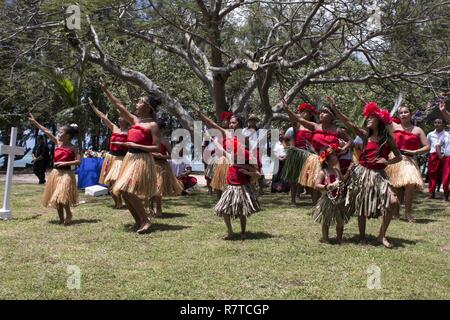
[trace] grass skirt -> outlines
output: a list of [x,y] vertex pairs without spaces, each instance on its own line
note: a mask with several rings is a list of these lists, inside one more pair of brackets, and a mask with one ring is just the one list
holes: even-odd
[[337,226],[342,226],[348,222],[350,218],[349,212],[345,210],[345,197],[341,197],[334,202],[324,193],[313,208],[313,218],[315,222],[322,223],[328,226],[339,225]]
[[359,165],[357,165],[351,173],[347,185],[347,192],[345,204],[348,215],[366,216],[368,218],[377,218],[385,215],[390,203],[391,195],[395,194],[386,174],[383,170],[372,170]]
[[112,156],[110,167],[106,176],[104,179],[104,184],[112,186],[117,180],[119,177],[124,157],[122,156]]
[[221,191],[225,190],[226,186],[226,180],[228,172],[228,169],[230,166],[226,157],[224,156],[223,156],[218,159],[214,173],[213,177],[211,181],[211,185],[212,189],[217,190],[221,190]]
[[217,163],[218,159],[216,156],[212,156],[214,157],[210,158],[210,163],[206,165],[205,172],[205,177],[209,179],[211,179],[213,178]]
[[157,181],[156,186],[157,194],[162,197],[177,196],[181,195],[183,188],[182,184],[175,176],[168,161],[164,160],[155,160],[155,164]]
[[385,170],[389,178],[391,183],[394,188],[401,188],[406,186],[411,185],[415,186],[416,190],[421,191],[424,187],[424,185],[420,170],[416,162],[413,158],[402,155],[402,160],[399,162],[388,166]]
[[51,207],[55,208],[59,205],[66,205],[73,206],[78,204],[78,193],[76,179],[75,174],[70,170],[53,169],[47,178],[47,182],[44,190],[43,199],[43,205],[46,207]]
[[300,172],[300,174],[298,179],[298,183],[304,187],[315,188],[317,176],[318,176],[321,170],[321,165],[318,156],[314,154],[310,154],[307,158]]
[[281,175],[281,179],[286,182],[293,183],[298,183],[300,173],[303,165],[308,157],[310,153],[308,151],[291,146],[287,150],[287,154],[286,158]]
[[114,156],[110,155],[112,154],[107,153],[104,158],[103,161],[101,169],[98,183],[104,185],[108,184],[106,182],[105,184],[105,179],[111,167],[111,165],[113,161]]
[[118,180],[115,183],[113,187],[112,192],[117,196],[124,192],[128,192],[137,196],[144,200],[153,197],[156,193],[156,181],[157,181],[155,169],[155,162],[152,156],[148,153],[132,153],[128,152],[124,158]]
[[249,184],[243,185],[228,185],[217,204],[216,204],[214,208],[215,213],[219,216],[228,215],[234,219],[243,216],[247,217],[261,210],[259,202],[257,198],[255,189],[253,185]]

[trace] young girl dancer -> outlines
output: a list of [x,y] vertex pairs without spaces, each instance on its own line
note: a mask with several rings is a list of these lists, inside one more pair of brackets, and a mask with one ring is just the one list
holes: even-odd
[[337,243],[341,245],[343,234],[344,226],[349,220],[350,216],[345,209],[345,194],[344,183],[348,175],[342,176],[338,166],[339,162],[337,155],[338,145],[332,145],[320,152],[319,157],[322,169],[317,178],[316,183],[316,188],[322,192],[322,196],[313,210],[313,215],[314,221],[322,224],[322,238],[319,242],[329,243],[329,229],[331,225],[336,225]]
[[[78,202],[78,194],[75,174],[71,171],[71,166],[79,165],[80,161],[80,157],[78,151],[75,146],[71,144],[72,139],[78,134],[78,127],[74,124],[64,126],[60,128],[58,137],[56,137],[46,128],[37,122],[33,115],[29,113],[29,120],[39,129],[44,132],[47,136],[56,146],[54,157],[54,168],[48,177],[43,196],[43,205],[46,207],[50,206],[57,209],[59,220],[59,224],[69,225],[72,220],[72,213],[70,207],[75,206]],[[64,210],[67,215],[64,217]]]
[[114,209],[120,209],[124,207],[121,197],[115,195],[111,192],[113,184],[115,183],[118,178],[124,157],[127,152],[127,147],[125,146],[115,144],[115,142],[126,142],[127,138],[129,125],[123,117],[119,117],[119,126],[118,126],[111,122],[107,116],[98,109],[90,98],[88,98],[89,104],[94,112],[110,130],[111,134],[109,142],[109,153],[107,153],[104,159],[100,175],[99,184],[103,184],[108,186],[114,202]]
[[417,155],[428,153],[430,149],[428,141],[424,132],[421,128],[413,125],[411,121],[411,113],[409,107],[401,106],[398,111],[401,124],[393,123],[394,135],[394,139],[397,146],[402,154],[402,160],[398,163],[390,165],[386,168],[386,172],[395,191],[401,202],[405,203],[405,216],[409,222],[415,222],[415,218],[412,214],[412,207],[415,190],[422,190],[424,186],[423,180],[418,166],[413,157]]
[[[399,206],[397,197],[384,170],[387,165],[398,163],[401,159],[401,155],[389,131],[388,127],[392,122],[389,111],[380,109],[374,101],[366,104],[363,111],[366,123],[364,128],[360,128],[353,124],[348,117],[343,114],[338,108],[333,98],[328,97],[331,106],[338,117],[349,130],[363,139],[363,149],[360,156],[358,165],[349,173],[349,180],[347,184],[347,192],[345,204],[349,214],[357,213],[358,217],[358,221],[361,244],[366,244],[365,231],[366,219],[382,217],[382,222],[378,238],[378,241],[383,244],[386,248],[391,248],[392,244],[386,239],[386,233],[393,214],[398,213]],[[388,155],[392,151],[395,157],[388,160]]]
[[[171,147],[169,143],[165,138],[161,138],[160,148],[159,152],[154,152],[153,156],[155,160],[155,164],[157,180],[157,190],[156,194],[152,199],[152,208],[154,203],[156,206],[156,211],[155,213],[157,217],[163,215],[162,206],[162,198],[165,197],[177,196],[181,195],[183,191],[183,187],[174,174],[170,165],[168,161],[171,157]],[[161,121],[159,123],[159,128],[162,135],[166,129],[166,123]]]
[[101,83],[100,86],[102,90],[108,97],[123,118],[132,125],[128,132],[127,142],[114,142],[114,144],[128,147],[128,151],[123,161],[121,170],[118,179],[114,185],[112,192],[117,196],[121,195],[127,207],[135,221],[134,229],[140,234],[147,232],[151,226],[143,202],[148,199],[151,199],[156,193],[156,181],[155,162],[151,153],[160,151],[160,133],[158,125],[155,121],[156,110],[161,101],[156,98],[149,96],[140,98],[136,104],[135,109],[135,114],[130,113],[122,103],[107,89],[105,84]]
[[298,117],[311,122],[315,122],[314,116],[318,113],[315,107],[308,103],[302,103],[298,106],[296,114],[289,109],[285,109],[295,129],[294,142],[294,146],[288,148],[287,153],[286,161],[283,168],[282,179],[290,183],[291,195],[291,204],[295,205],[297,196],[300,173],[304,162],[310,153],[305,150],[310,150],[312,135],[312,131],[308,129],[298,121]]
[[[248,149],[238,143],[234,139],[234,159],[233,164],[229,167],[227,175],[227,186],[220,199],[214,208],[216,215],[223,217],[227,230],[227,234],[221,239],[228,240],[233,238],[233,232],[231,219],[239,218],[241,227],[241,239],[244,240],[246,236],[246,225],[247,217],[261,210],[257,199],[255,187],[251,180],[257,180],[261,175],[258,170],[257,165],[249,165],[250,153]],[[238,149],[243,153],[246,164],[238,164]],[[230,121],[230,126],[233,127],[236,120],[233,116]]]

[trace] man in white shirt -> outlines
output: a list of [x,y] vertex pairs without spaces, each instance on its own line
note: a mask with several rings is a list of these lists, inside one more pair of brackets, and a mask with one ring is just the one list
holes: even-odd
[[[436,188],[439,178],[444,178],[443,172],[445,168],[446,158],[444,153],[445,143],[445,137],[447,133],[444,129],[444,124],[442,119],[438,118],[434,119],[434,124],[435,130],[427,134],[427,139],[430,145],[430,152],[428,160],[428,167],[429,187],[430,199],[435,199],[435,194]],[[446,190],[448,199],[448,186],[444,185],[444,194]]]
[[443,162],[442,179],[443,186],[444,192],[444,199],[445,201],[449,201],[450,191],[450,131],[445,131],[444,129],[444,136],[443,143],[439,147],[444,158]]

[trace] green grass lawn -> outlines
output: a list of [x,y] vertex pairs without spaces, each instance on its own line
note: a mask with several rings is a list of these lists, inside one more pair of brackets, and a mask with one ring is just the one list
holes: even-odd
[[[139,235],[127,230],[133,221],[127,210],[112,210],[112,200],[108,197],[92,198],[81,195],[81,199],[88,202],[74,209],[74,225],[67,227],[56,225],[56,211],[42,208],[40,204],[42,187],[35,185],[15,185],[12,194],[13,220],[0,222],[0,299],[276,299],[450,299],[450,206],[441,200],[428,201],[421,195],[414,206],[418,223],[412,224],[397,220],[392,223],[388,233],[396,248],[391,250],[371,245],[365,247],[355,244],[357,230],[356,220],[352,219],[345,229],[345,242],[342,246],[319,244],[320,226],[311,220],[309,199],[303,199],[298,207],[289,207],[286,195],[265,195],[260,199],[264,210],[248,220],[249,239],[245,240],[225,241],[220,239],[225,232],[224,222],[213,214],[214,197],[201,193],[192,196],[165,199],[166,218],[154,219],[151,234]],[[72,264],[81,269],[81,289],[67,289],[68,268]],[[373,264],[381,269],[381,289],[367,289],[368,269]],[[376,236],[380,222],[369,220],[368,235]],[[237,220],[234,231],[240,231]]]

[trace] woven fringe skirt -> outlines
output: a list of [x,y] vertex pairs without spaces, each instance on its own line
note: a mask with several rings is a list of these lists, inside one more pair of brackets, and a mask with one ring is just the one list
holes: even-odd
[[178,196],[182,194],[183,188],[182,184],[175,176],[168,161],[164,160],[155,160],[156,175],[157,179],[156,188],[157,195],[163,197]]
[[104,183],[105,185],[109,185],[111,186],[118,180],[122,165],[124,157],[122,156],[112,156],[110,167],[106,176],[104,179]]
[[347,192],[345,204],[348,215],[366,216],[368,218],[377,218],[385,215],[390,203],[391,196],[395,194],[386,174],[383,170],[372,170],[359,165],[358,164],[351,173],[347,183]]
[[341,226],[348,223],[350,217],[349,213],[345,209],[345,198],[336,199],[334,203],[325,193],[321,197],[316,204],[313,209],[313,218],[315,222],[322,223],[328,226],[336,225]]
[[55,208],[59,205],[64,205],[75,206],[78,202],[78,194],[76,178],[74,173],[70,170],[53,169],[48,176],[46,185],[44,190],[43,199],[43,203],[44,207],[51,207]]
[[226,157],[224,156],[223,156],[218,159],[215,169],[213,177],[211,181],[211,185],[212,189],[217,190],[221,190],[221,191],[225,190],[226,186],[226,178],[228,173],[228,169],[230,165]]
[[402,160],[399,162],[388,166],[385,170],[389,178],[391,183],[394,188],[401,188],[409,185],[413,185],[416,189],[416,190],[421,191],[424,187],[424,183],[421,175],[420,170],[416,162],[413,158],[402,155]]
[[291,146],[287,150],[287,154],[286,158],[281,175],[281,179],[286,182],[293,183],[298,183],[300,173],[304,163],[310,154],[308,151]]
[[247,217],[261,210],[259,202],[257,198],[255,189],[253,185],[249,184],[243,185],[228,185],[222,195],[220,199],[214,208],[216,215],[221,216],[228,215],[234,219],[243,216]]
[[155,169],[155,162],[152,156],[148,153],[132,153],[128,152],[124,158],[118,178],[113,187],[112,192],[117,196],[124,192],[127,192],[135,195],[144,200],[153,197],[156,193],[156,185],[157,181]]
[[111,166],[114,156],[108,153],[104,157],[101,169],[98,183],[101,184],[106,185],[105,180],[106,177],[111,167]]
[[298,179],[298,183],[304,187],[315,188],[317,176],[318,176],[321,170],[321,166],[320,164],[319,157],[318,156],[314,154],[310,154],[305,161],[305,162],[300,172],[299,178]]
[[209,164],[206,165],[205,172],[205,177],[209,179],[212,179],[214,175],[214,174],[218,159],[216,156],[214,156],[210,158],[210,160]]

